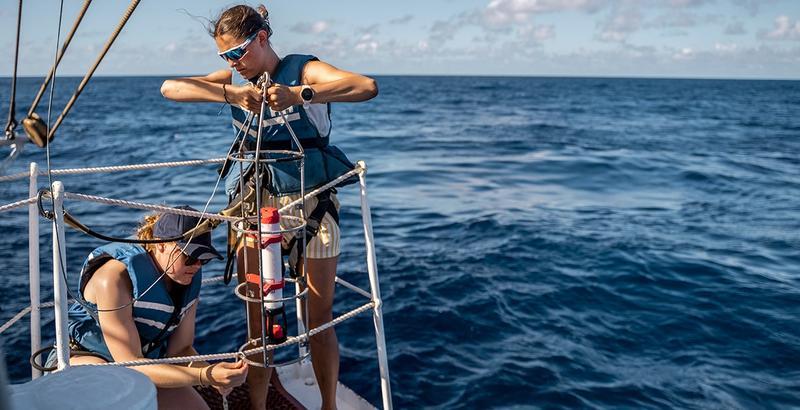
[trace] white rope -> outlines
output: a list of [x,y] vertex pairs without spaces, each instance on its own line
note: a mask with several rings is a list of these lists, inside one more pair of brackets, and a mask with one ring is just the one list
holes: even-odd
[[0,327],[0,334],[9,328],[18,321],[28,314],[31,310],[31,306],[27,306],[18,313],[8,321]]
[[169,213],[206,219],[233,222],[240,220],[238,217],[228,217],[217,214],[205,213],[199,211],[195,211],[164,206],[124,200],[107,198],[98,196],[66,192],[63,195],[67,199],[79,200],[98,203],[155,211],[165,213]]
[[224,278],[225,277],[221,275],[219,276],[208,278],[204,278],[201,283],[204,284],[205,284],[222,281]]
[[285,205],[279,209],[279,213],[283,214],[283,213],[287,212],[290,208],[300,203],[304,199],[308,200],[310,198],[315,196],[321,192],[329,188],[334,186],[348,178],[354,175],[359,174],[366,170],[358,164],[354,169],[331,181],[320,187],[308,193],[303,197],[297,199]]
[[[85,364],[87,366],[122,366],[131,367],[158,364],[175,364],[186,363],[194,361],[216,361],[239,358],[243,355],[249,356],[267,351],[271,351],[288,346],[306,341],[307,339],[306,334],[288,337],[283,343],[270,345],[247,350],[241,353],[237,352],[175,357],[158,359],[148,359],[120,362],[116,362]],[[309,331],[308,337],[313,336],[357,315],[374,308],[375,302],[369,302],[362,306],[344,314],[329,322]]]
[[34,197],[30,198],[11,203],[6,205],[0,206],[0,212],[2,212],[25,206],[36,202],[38,198]]
[[[31,306],[30,305],[24,308],[0,327],[0,334],[1,334],[32,311]],[[202,279],[202,284],[206,284],[223,281],[224,277],[221,275],[216,277],[206,278]],[[52,308],[54,304],[53,300],[48,302],[42,303],[39,306],[40,309],[48,308]],[[72,303],[76,300],[70,299],[67,303]]]
[[[128,165],[98,167],[74,168],[55,170],[50,171],[52,175],[70,175],[94,173],[117,172],[131,170],[143,170],[174,167],[191,166],[224,162],[226,158],[212,158],[214,159],[177,161],[170,162],[152,163]],[[11,181],[30,177],[30,173],[26,172],[4,176],[0,176],[0,182]],[[45,171],[37,173],[41,176],[49,174]]]

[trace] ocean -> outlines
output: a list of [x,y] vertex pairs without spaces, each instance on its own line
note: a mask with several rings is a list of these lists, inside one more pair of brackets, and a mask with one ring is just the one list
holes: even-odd
[[[377,77],[381,95],[365,104],[334,104],[332,141],[353,159],[366,161],[394,401],[396,408],[800,408],[800,81],[764,81],[574,78],[417,77]],[[52,169],[223,157],[232,138],[228,109],[220,104],[180,104],[164,100],[158,91],[162,78],[103,77],[93,79],[60,129],[51,147]],[[201,208],[213,193],[210,209],[219,210],[227,203],[213,166],[60,177],[66,190],[129,200]],[[0,321],[4,322],[28,304],[26,210],[6,212],[0,220]],[[204,290],[198,315],[196,348],[202,353],[235,351],[246,338],[242,305],[229,286],[210,285]],[[341,349],[341,381],[374,404],[381,402],[371,317],[364,315],[337,328]],[[361,287],[368,284],[357,187],[341,188],[343,248],[338,274]],[[90,227],[109,235],[130,235],[144,212],[70,200],[66,208]],[[12,382],[29,379],[27,319],[0,335]],[[67,234],[67,269],[73,291],[83,257],[102,242],[70,230]],[[51,301],[51,227],[41,220],[42,298]],[[30,144],[5,173],[24,172],[32,160],[46,169],[45,152]],[[18,119],[22,118],[42,80],[23,78],[18,90]],[[27,180],[0,184],[0,205],[27,198]],[[57,83],[53,119],[73,92],[80,78],[60,78]],[[364,302],[345,288],[338,288],[335,313],[341,314]],[[10,80],[0,79],[0,115],[7,118]],[[45,344],[53,341],[52,311],[43,314]],[[203,270],[206,277],[221,275],[224,263],[212,263]],[[37,112],[47,117],[47,96]],[[224,248],[221,230],[214,240]]]

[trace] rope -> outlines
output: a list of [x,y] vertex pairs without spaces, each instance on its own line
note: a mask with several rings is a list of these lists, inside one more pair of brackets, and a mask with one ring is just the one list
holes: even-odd
[[[32,311],[31,306],[27,306],[10,319],[0,327],[0,334],[1,334]],[[225,278],[222,276],[215,276],[217,277],[205,278],[202,280],[202,284],[207,284],[216,282],[220,282]],[[50,308],[54,306],[53,300],[48,302],[42,303],[39,306],[40,309],[46,308]],[[70,299],[67,303],[73,303],[75,299]]]
[[356,165],[354,169],[331,181],[324,185],[308,193],[303,197],[289,203],[279,209],[279,213],[285,213],[294,206],[306,199],[313,197],[325,190],[336,185],[341,182],[352,176],[360,173],[365,170],[360,165]]
[[[13,325],[20,320],[26,315],[32,311],[30,304],[19,312],[13,317],[0,327],[0,335],[2,333]],[[52,301],[46,302],[39,305],[39,309],[53,307],[55,303]],[[74,302],[74,300],[68,300],[68,303]]]
[[33,197],[26,199],[22,200],[12,203],[1,206],[0,207],[0,212],[2,212],[10,210],[32,204],[37,202],[37,197]]
[[13,69],[8,120],[5,129],[5,135],[6,139],[12,139],[14,135],[14,131],[18,123],[17,122],[15,117],[16,103],[16,94],[17,74],[19,51],[19,46],[21,27],[23,0],[19,0],[18,14],[17,19],[16,44]]
[[141,0],[132,0],[120,21],[111,36],[107,41],[104,48],[90,69],[87,73],[71,98],[54,124],[49,130],[46,140],[47,141],[54,137],[55,132],[63,121],[89,81],[118,36],[135,9]]
[[[241,357],[242,353],[236,352],[223,353],[155,359],[148,359],[120,362],[114,362],[98,364],[87,364],[93,366],[123,366],[130,367],[157,364],[172,364],[187,363],[193,361],[217,361]],[[307,337],[311,337],[369,310],[374,308],[375,302],[371,301],[336,318],[331,321],[309,331]],[[249,356],[267,351],[271,351],[288,346],[304,342],[308,339],[304,333],[300,335],[288,337],[283,343],[265,346],[266,348],[260,347],[244,351],[243,354]],[[31,311],[31,306],[27,306],[16,315],[0,327],[0,335]],[[221,276],[202,280],[203,283],[219,281],[223,278]],[[40,309],[53,306],[55,302],[47,302],[39,305]]]
[[[131,367],[158,364],[174,364],[187,363],[193,361],[216,361],[239,358],[243,355],[248,356],[261,353],[265,351],[273,351],[277,349],[307,341],[306,334],[301,335],[288,337],[283,343],[270,345],[255,348],[241,352],[222,353],[202,355],[176,357],[157,359],[148,359],[119,362],[114,362],[91,364],[86,364],[86,366],[120,366]],[[308,336],[310,337],[335,326],[360,314],[375,307],[375,302],[369,302],[364,305],[338,317],[330,322],[313,329],[308,332]]]
[[221,275],[219,276],[208,278],[204,278],[201,282],[202,284],[206,284],[211,283],[223,281],[224,277],[224,276]]
[[[52,175],[73,175],[95,173],[116,172],[132,170],[144,170],[175,167],[200,165],[225,162],[225,158],[211,158],[213,159],[177,161],[127,165],[98,167],[76,168],[70,168],[50,171]],[[0,176],[0,182],[11,181],[30,177],[29,171],[5,176]],[[47,171],[41,171],[36,175],[43,176],[48,175]]]
[[92,0],[85,0],[83,5],[70,32],[65,39],[65,41],[54,63],[39,90],[26,116],[31,117],[34,113],[41,99],[54,75],[55,71],[68,47],[90,4]]
[[32,311],[31,306],[27,306],[19,312],[13,317],[8,321],[0,327],[0,334],[9,328],[18,321]]
[[171,213],[186,216],[191,216],[205,219],[232,222],[238,221],[241,218],[235,217],[228,217],[217,214],[207,213],[158,205],[149,204],[138,202],[108,198],[97,196],[82,194],[65,192],[63,196],[67,199],[79,200],[104,204],[122,206],[130,208],[140,209],[166,213]]

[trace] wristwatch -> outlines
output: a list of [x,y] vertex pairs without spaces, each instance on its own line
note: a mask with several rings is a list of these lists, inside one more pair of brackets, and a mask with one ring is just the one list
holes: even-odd
[[307,109],[310,105],[315,93],[313,89],[308,85],[303,85],[300,94],[303,101],[303,108]]

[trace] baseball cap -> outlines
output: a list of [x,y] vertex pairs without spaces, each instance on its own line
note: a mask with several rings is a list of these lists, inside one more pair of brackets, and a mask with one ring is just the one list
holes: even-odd
[[[167,238],[180,236],[194,228],[201,222],[201,219],[194,216],[188,216],[169,213],[163,213],[156,222],[153,228],[153,235],[157,238]],[[184,253],[202,261],[206,261],[214,258],[223,259],[222,255],[213,247],[211,240],[211,231],[200,234],[195,234],[189,242],[182,240],[177,241]],[[190,206],[185,205],[176,207],[178,209],[198,211]]]

